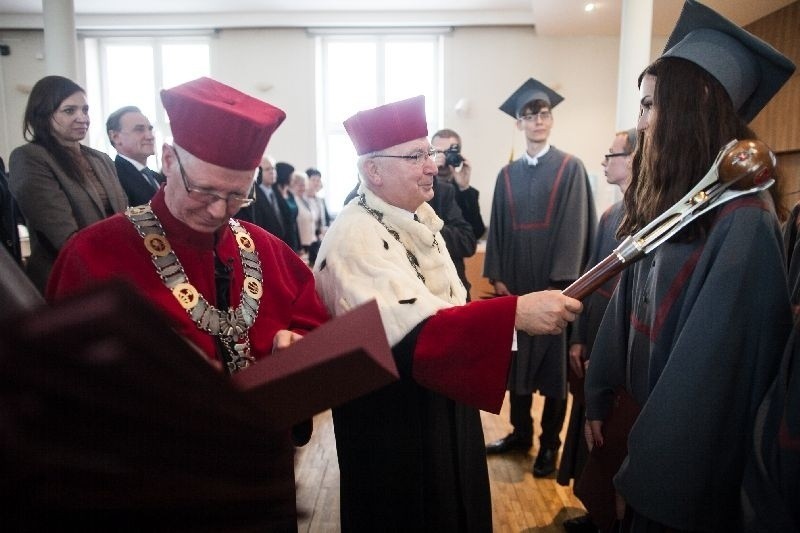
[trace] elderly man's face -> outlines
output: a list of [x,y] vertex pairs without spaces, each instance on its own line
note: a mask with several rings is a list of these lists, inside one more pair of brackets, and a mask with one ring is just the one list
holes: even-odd
[[[205,162],[178,148],[180,155],[176,157],[175,148],[165,143],[162,169],[167,178],[165,189],[165,202],[172,215],[192,229],[204,233],[212,233],[227,223],[229,219],[238,212],[242,205],[237,199],[247,198],[251,191],[254,181],[254,171],[246,171],[228,169]],[[193,190],[187,191],[187,187]]]
[[141,163],[146,165],[147,158],[155,153],[154,146],[155,138],[153,134],[153,127],[148,119],[142,113],[134,112],[124,113],[120,119],[120,130],[112,132],[111,137],[113,141],[115,149],[120,153]]
[[428,157],[427,153],[431,147],[426,137],[390,147],[375,155],[400,156],[411,156],[425,154],[421,161],[396,157],[374,157],[370,160],[373,165],[369,173],[370,187],[372,191],[389,204],[413,212],[423,203],[434,197],[433,182],[439,170],[433,158]]

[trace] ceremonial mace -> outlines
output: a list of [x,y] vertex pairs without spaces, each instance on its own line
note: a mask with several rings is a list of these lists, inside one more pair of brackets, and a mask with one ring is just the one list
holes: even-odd
[[710,210],[741,196],[757,193],[770,187],[774,182],[775,157],[765,143],[757,140],[740,140],[733,139],[721,149],[709,171],[684,197],[638,232],[625,238],[611,254],[584,274],[564,290],[563,294],[579,300],[583,299],[611,278],[644,257],[700,216]]

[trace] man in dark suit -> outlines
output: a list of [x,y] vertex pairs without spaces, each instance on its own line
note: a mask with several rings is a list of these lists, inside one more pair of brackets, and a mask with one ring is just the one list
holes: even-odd
[[140,109],[134,106],[126,106],[110,114],[106,124],[110,142],[117,152],[115,163],[118,178],[128,198],[129,205],[134,206],[145,204],[149,201],[164,181],[163,176],[147,167],[147,160],[149,156],[154,155],[155,138],[153,134],[153,127],[148,119],[141,113]]
[[253,204],[243,208],[236,214],[235,218],[253,223],[265,229],[282,240],[285,240],[286,233],[282,213],[275,192],[272,187],[275,181],[276,174],[275,169],[275,161],[269,156],[265,156],[262,160],[256,174],[254,196],[256,200]]

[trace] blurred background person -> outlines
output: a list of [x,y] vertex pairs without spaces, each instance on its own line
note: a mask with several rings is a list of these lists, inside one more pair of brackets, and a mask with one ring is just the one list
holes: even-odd
[[9,188],[7,174],[4,161],[0,157],[0,239],[3,245],[17,263],[22,264],[22,256],[20,238],[18,227],[21,217],[19,216],[18,209]]
[[316,238],[314,222],[314,218],[309,201],[306,197],[307,183],[307,176],[301,172],[293,172],[291,180],[291,192],[295,200],[297,207],[297,216],[296,220],[299,244],[300,244],[299,253],[307,259],[310,247]]
[[110,114],[106,122],[106,128],[109,140],[117,153],[114,162],[118,179],[128,198],[129,205],[134,206],[145,204],[149,201],[164,181],[164,177],[159,173],[147,167],[147,159],[155,153],[155,138],[153,134],[153,127],[147,117],[143,115],[140,109],[134,106],[127,106],[119,109]]
[[332,220],[330,215],[324,198],[319,194],[323,188],[321,173],[317,168],[310,167],[305,171],[308,178],[308,182],[306,196],[314,218],[316,239],[312,244],[309,251],[309,263],[313,266],[322,239]]
[[[584,310],[571,327],[568,353],[569,357],[568,382],[573,398],[563,451],[557,476],[557,483],[568,487],[572,479],[577,483],[585,465],[589,451],[584,434],[585,421],[584,386],[584,372],[598,330],[610,298],[619,280],[618,274],[584,299]],[[637,133],[635,129],[616,133],[609,150],[601,162],[606,180],[611,185],[618,186],[624,195],[630,180],[630,167],[637,140]],[[611,254],[620,242],[615,235],[623,216],[623,202],[618,201],[607,209],[600,218],[592,251],[586,266],[587,271]],[[584,502],[589,513],[563,522],[562,526],[569,533],[596,532],[599,526],[610,526],[594,515],[589,503]],[[604,516],[614,519],[615,509],[611,505]],[[613,485],[608,477],[608,489],[613,503]]]
[[283,240],[295,251],[300,251],[300,245],[297,223],[298,209],[296,201],[291,191],[291,181],[292,175],[295,169],[291,164],[284,162],[277,162],[275,165],[276,177],[273,188],[282,216],[285,231]]
[[106,154],[81,144],[90,125],[86,92],[72,80],[59,76],[47,76],[37,82],[30,93],[24,116],[23,135],[29,142],[12,151],[9,162],[9,184],[26,222],[30,237],[31,254],[26,264],[26,272],[40,291],[44,290],[50,271],[59,251],[67,239],[80,229],[125,209],[129,201],[116,176],[114,164]]
[[235,216],[235,218],[253,223],[263,228],[280,239],[284,241],[285,232],[282,212],[278,203],[275,192],[272,187],[275,181],[274,159],[269,156],[265,156],[256,170],[254,195],[256,200],[253,204],[242,208]]
[[479,199],[479,191],[470,185],[471,169],[469,162],[461,153],[463,147],[461,137],[453,129],[443,129],[436,132],[431,139],[431,145],[440,152],[437,156],[438,177],[452,185],[455,190],[455,198],[464,219],[471,225],[476,239],[482,238],[486,229],[480,210]]

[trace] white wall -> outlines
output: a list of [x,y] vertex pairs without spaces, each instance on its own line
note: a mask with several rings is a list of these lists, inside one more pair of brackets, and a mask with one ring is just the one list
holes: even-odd
[[[589,173],[596,178],[596,201],[601,210],[616,199],[615,190],[605,185],[599,160],[607,151],[614,134],[618,41],[617,37],[596,37],[564,38],[536,36],[531,28],[509,27],[479,28],[456,28],[444,38],[445,81],[443,126],[455,129],[463,138],[463,152],[473,165],[473,184],[481,193],[481,205],[484,217],[488,220],[494,181],[499,170],[507,161],[513,144],[516,157],[525,149],[522,134],[516,130],[513,119],[496,109],[527,77],[535,77],[558,91],[566,99],[554,110],[555,122],[550,142],[582,159]],[[316,165],[315,106],[315,38],[301,29],[236,29],[220,31],[211,41],[211,76],[287,111],[287,119],[270,141],[268,153],[301,169]],[[0,154],[6,161],[11,149],[23,143],[21,124],[27,95],[23,92],[44,75],[44,61],[37,56],[43,52],[42,31],[0,31],[0,38],[11,47],[11,55],[0,59],[2,126],[0,130]],[[467,116],[456,115],[454,105],[462,97],[471,102]],[[638,110],[631,109],[631,127]],[[93,121],[104,121],[105,117],[94,116]]]
[[2,84],[2,95],[0,95],[0,151],[0,156],[8,165],[8,157],[12,149],[24,143],[22,131],[22,122],[29,90],[45,73],[43,31],[0,31],[0,39],[10,47],[11,52],[9,56],[0,57],[0,80]]

